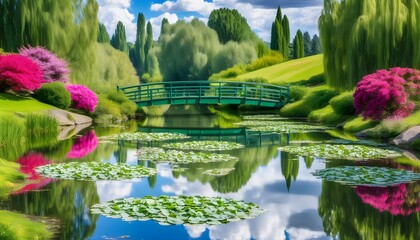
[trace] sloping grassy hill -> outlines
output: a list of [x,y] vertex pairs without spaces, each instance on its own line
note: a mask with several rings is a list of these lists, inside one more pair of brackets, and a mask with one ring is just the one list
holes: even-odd
[[265,78],[271,83],[277,83],[286,84],[291,83],[302,80],[306,80],[316,75],[322,74],[324,71],[323,65],[322,54],[317,55],[289,61],[268,67],[255,71],[238,76],[237,79]]
[[44,103],[42,103],[32,98],[28,97],[24,97],[18,96],[8,93],[0,93],[0,115],[9,114],[11,114],[17,112],[34,112],[51,109],[52,109],[56,108],[52,106]]

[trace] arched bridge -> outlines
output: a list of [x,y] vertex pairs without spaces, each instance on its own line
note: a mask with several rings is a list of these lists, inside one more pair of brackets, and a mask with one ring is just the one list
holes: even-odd
[[290,88],[273,85],[248,82],[211,81],[210,81],[176,81],[172,82],[165,82],[153,83],[131,86],[121,87],[117,86],[117,90],[123,92],[130,100],[135,102],[139,106],[153,106],[169,104],[174,105],[217,104],[241,104],[268,107],[279,108],[285,105],[290,99]]

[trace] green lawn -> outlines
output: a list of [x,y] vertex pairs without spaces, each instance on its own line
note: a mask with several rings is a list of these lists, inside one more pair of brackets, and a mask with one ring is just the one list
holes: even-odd
[[0,115],[5,114],[11,114],[17,112],[34,112],[51,109],[52,109],[56,108],[52,106],[44,103],[42,103],[32,98],[19,96],[13,94],[7,93],[0,93]]
[[322,54],[317,55],[289,61],[248,73],[238,76],[237,79],[265,78],[271,83],[279,83],[286,84],[302,80],[306,80],[316,75],[322,74],[324,71],[323,65]]

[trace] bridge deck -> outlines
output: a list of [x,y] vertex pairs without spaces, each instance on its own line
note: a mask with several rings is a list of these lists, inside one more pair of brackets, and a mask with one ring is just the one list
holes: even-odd
[[192,105],[197,104],[234,104],[238,105],[242,104],[267,107],[274,107],[279,108],[286,104],[290,99],[290,88],[273,85],[245,82],[235,82],[191,81],[180,81],[178,82],[163,82],[124,87],[117,87],[118,91],[123,91],[126,96],[132,101],[136,102],[138,106],[152,106],[169,104],[173,105],[182,104]]

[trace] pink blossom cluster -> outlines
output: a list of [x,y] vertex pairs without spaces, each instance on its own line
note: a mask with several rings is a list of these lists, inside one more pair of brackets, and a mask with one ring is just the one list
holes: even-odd
[[41,69],[29,58],[22,56],[14,54],[8,55],[0,55],[0,91],[4,91],[10,89],[14,91],[20,91],[27,90],[32,91],[36,90],[40,88],[43,82]]
[[33,60],[39,67],[43,72],[43,78],[45,82],[51,82],[58,81],[66,83],[69,82],[69,76],[70,71],[69,71],[67,63],[46,49],[42,47],[35,47],[31,48],[23,48],[19,49],[20,55],[25,56]]
[[357,186],[355,190],[358,195],[364,203],[368,204],[382,212],[386,211],[391,213],[393,215],[409,215],[415,212],[420,212],[420,199],[418,195],[413,199],[408,199],[412,196],[416,194],[409,190],[409,184],[400,184],[395,186],[389,187],[379,187]]
[[95,109],[98,103],[98,98],[96,94],[91,90],[83,85],[72,84],[66,86],[66,89],[70,92],[72,101],[72,107],[77,109],[84,110],[90,112],[94,112]]
[[388,118],[403,118],[409,116],[412,112],[415,106],[415,104],[409,98],[420,95],[420,71],[409,68],[397,68],[391,68],[389,71],[385,70],[379,70],[372,74],[365,76],[357,85],[354,95],[354,104],[357,114],[361,114],[365,119],[367,118],[375,120],[380,120]]
[[96,136],[95,131],[92,130],[85,135],[80,137],[77,139],[75,141],[70,152],[67,155],[68,158],[82,158],[84,157],[95,150],[99,142]]
[[53,180],[50,178],[46,178],[39,175],[35,170],[37,167],[47,165],[53,163],[50,161],[45,159],[43,155],[38,153],[29,153],[19,158],[16,162],[20,164],[20,171],[27,175],[27,179],[31,181],[20,189],[14,192],[13,194],[18,194],[23,193],[41,188],[51,182]]

